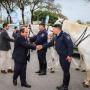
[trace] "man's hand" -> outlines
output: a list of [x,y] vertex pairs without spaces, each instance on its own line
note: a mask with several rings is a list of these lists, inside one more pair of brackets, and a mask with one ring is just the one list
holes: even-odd
[[72,58],[71,56],[67,56],[66,60],[68,60],[68,62],[71,62]]
[[41,45],[37,45],[36,48],[38,50],[40,50],[44,47]]

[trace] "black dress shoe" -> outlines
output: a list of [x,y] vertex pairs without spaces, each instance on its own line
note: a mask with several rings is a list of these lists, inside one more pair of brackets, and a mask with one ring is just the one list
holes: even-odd
[[58,86],[57,89],[60,90],[68,90],[68,87],[62,86]]
[[21,84],[22,87],[31,88],[31,85],[30,85],[26,83],[27,84]]
[[46,72],[42,72],[37,75],[46,75]]
[[14,71],[12,69],[8,69],[8,73],[13,73]]
[[16,86],[17,86],[17,80],[13,80],[13,85]]
[[34,72],[36,73],[41,73],[40,69],[39,71]]
[[1,73],[6,74],[8,73],[4,70],[1,70]]

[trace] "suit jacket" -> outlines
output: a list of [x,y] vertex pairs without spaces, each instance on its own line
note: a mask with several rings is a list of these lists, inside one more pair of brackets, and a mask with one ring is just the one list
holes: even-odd
[[0,50],[5,51],[7,51],[11,49],[10,42],[14,42],[14,39],[11,39],[6,31],[7,30],[2,30],[0,36]]
[[14,62],[23,63],[27,63],[27,60],[28,50],[31,49],[35,50],[36,48],[37,47],[28,43],[28,40],[21,36],[19,36],[15,41],[14,50],[12,56],[12,58],[16,61]]

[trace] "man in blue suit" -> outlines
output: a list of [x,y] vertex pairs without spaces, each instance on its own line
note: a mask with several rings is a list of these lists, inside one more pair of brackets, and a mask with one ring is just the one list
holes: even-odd
[[71,60],[72,60],[73,48],[73,44],[71,39],[69,35],[69,34],[66,33],[62,31],[62,25],[58,24],[56,24],[53,26],[53,30],[52,31],[56,36],[52,41],[48,43],[43,45],[37,46],[38,50],[42,49],[43,48],[47,48],[52,46],[55,45],[55,48],[59,56],[59,59],[61,67],[63,71],[63,81],[62,85],[58,86],[57,89],[60,90],[68,90],[69,83],[70,79],[70,72],[69,72]]
[[36,48],[36,46],[30,44],[27,39],[28,32],[28,28],[24,27],[20,29],[20,33],[19,37],[16,38],[15,41],[14,49],[12,57],[14,60],[15,65],[14,66],[14,72],[13,79],[13,83],[16,87],[17,83],[17,79],[19,75],[20,76],[21,84],[22,87],[25,87],[30,88],[32,86],[28,84],[27,85],[26,76],[26,70],[28,58],[28,50],[31,49],[35,50]]

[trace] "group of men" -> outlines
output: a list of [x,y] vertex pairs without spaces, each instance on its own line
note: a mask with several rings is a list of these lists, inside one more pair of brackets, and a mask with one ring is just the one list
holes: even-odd
[[[61,65],[63,72],[63,81],[62,85],[61,85],[57,87],[55,87],[59,90],[68,90],[69,83],[70,79],[70,74],[69,70],[71,61],[72,60],[73,48],[73,44],[71,39],[69,35],[66,33],[62,31],[62,25],[58,24],[56,24],[53,26],[53,30],[52,31],[54,35],[55,33],[55,37],[49,42],[47,42],[48,38],[47,30],[45,29],[45,25],[44,23],[40,23],[39,26],[39,30],[40,30],[37,35],[36,35],[32,37],[28,37],[28,32],[29,32],[28,28],[24,26],[25,27],[20,28],[19,33],[19,35],[15,35],[16,33],[14,32],[14,40],[9,38],[10,39],[5,38],[6,35],[3,37],[2,35],[4,31],[8,36],[6,29],[2,31],[0,36],[1,36],[2,36],[2,38],[0,37],[2,40],[3,38],[3,41],[1,40],[0,44],[4,41],[6,41],[4,42],[5,46],[7,44],[5,42],[7,41],[8,41],[10,45],[10,41],[13,41],[14,43],[14,48],[13,52],[12,57],[14,61],[14,70],[13,79],[13,83],[16,87],[17,83],[17,79],[19,75],[20,76],[21,86],[24,87],[30,88],[32,86],[28,84],[26,80],[26,75],[27,61],[28,61],[30,56],[29,49],[36,50],[37,50],[38,59],[39,63],[39,70],[35,73],[38,73],[38,75],[46,75],[47,73],[47,65],[46,56],[47,48],[54,46],[55,46],[55,48],[59,56],[60,65]],[[7,50],[2,50],[2,46],[0,46],[0,53],[1,55],[2,51],[6,52]],[[8,47],[9,46],[7,46],[4,47]],[[6,26],[8,25],[7,23]],[[10,46],[9,48],[8,51],[10,48]],[[7,59],[6,57],[5,59]]]

